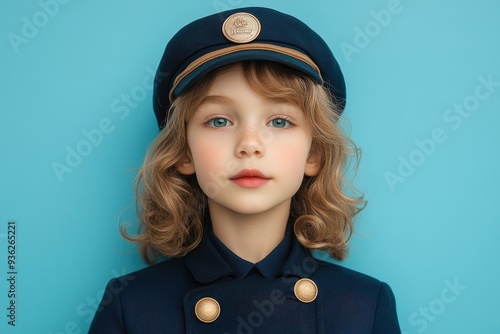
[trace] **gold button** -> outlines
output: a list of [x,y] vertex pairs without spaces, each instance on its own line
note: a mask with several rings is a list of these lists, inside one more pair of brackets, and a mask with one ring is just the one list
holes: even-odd
[[218,317],[220,313],[220,306],[218,302],[214,299],[209,297],[206,297],[201,299],[196,303],[195,308],[195,314],[199,320],[205,323],[210,323],[215,321]]
[[309,303],[315,300],[317,296],[318,292],[318,289],[316,285],[311,279],[304,278],[297,281],[294,287],[294,293],[298,300],[299,300],[305,303]]

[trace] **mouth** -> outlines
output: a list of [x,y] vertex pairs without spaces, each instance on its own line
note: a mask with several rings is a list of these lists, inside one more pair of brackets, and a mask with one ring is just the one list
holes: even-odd
[[242,187],[247,188],[256,188],[262,186],[268,182],[270,178],[266,176],[258,170],[254,169],[244,169],[234,176],[230,178],[232,182]]
[[230,178],[231,180],[235,179],[244,178],[253,178],[270,179],[263,174],[263,173],[256,169],[244,169],[234,176]]

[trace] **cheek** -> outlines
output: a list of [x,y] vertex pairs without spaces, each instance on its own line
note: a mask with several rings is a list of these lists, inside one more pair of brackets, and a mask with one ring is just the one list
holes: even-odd
[[278,150],[280,151],[277,155],[281,164],[289,165],[293,167],[293,166],[297,166],[305,163],[307,156],[306,152],[295,147],[296,148]]
[[192,151],[193,160],[195,164],[195,168],[196,167],[203,169],[196,172],[201,172],[205,169],[209,169],[216,164],[220,157],[219,156],[222,149],[212,145],[200,144],[195,147]]
[[273,156],[275,156],[277,162],[284,166],[299,168],[304,166],[308,156],[311,144],[310,145],[310,140],[308,137],[300,138],[293,137],[280,141],[281,142],[276,142],[273,148]]
[[212,147],[204,147],[206,148],[202,148],[197,152],[197,156],[198,157],[194,158],[195,162],[195,164],[205,169],[212,169],[217,167],[217,161],[220,161],[219,152],[217,149],[213,149]]
[[205,164],[210,162],[210,158],[215,152],[215,146],[208,143],[206,139],[203,141],[203,134],[195,128],[188,127],[188,144],[189,148],[195,167],[202,166]]
[[221,145],[215,145],[211,143],[204,142],[199,144],[191,150],[197,180],[203,192],[207,197],[212,199],[216,198],[220,195],[221,191],[225,185],[226,179],[229,175],[227,171],[228,159],[227,154]]
[[200,185],[209,182],[213,177],[213,175],[217,175],[224,170],[224,163],[228,160],[227,156],[227,148],[222,145],[220,141],[216,142],[207,140],[207,138],[196,138],[198,139],[190,143],[190,148],[197,178]]

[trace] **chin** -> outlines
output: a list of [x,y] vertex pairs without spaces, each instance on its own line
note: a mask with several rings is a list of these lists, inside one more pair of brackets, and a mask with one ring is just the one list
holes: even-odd
[[227,208],[234,212],[243,215],[253,215],[260,214],[266,212],[272,208],[266,207],[257,207],[254,205],[250,205],[246,204],[248,205],[234,206]]

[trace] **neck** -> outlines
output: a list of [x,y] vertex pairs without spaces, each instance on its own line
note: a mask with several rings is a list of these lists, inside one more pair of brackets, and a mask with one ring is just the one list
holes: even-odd
[[228,209],[210,200],[208,201],[213,231],[219,240],[234,253],[240,257],[255,264],[264,258],[283,240],[290,211],[290,202],[284,202],[283,204],[268,211],[255,214],[242,214]]

